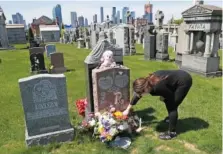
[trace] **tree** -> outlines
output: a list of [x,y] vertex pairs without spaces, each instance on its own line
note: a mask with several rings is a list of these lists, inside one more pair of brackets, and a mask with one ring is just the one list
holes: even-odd
[[64,24],[62,22],[62,27],[60,28],[64,29]]
[[174,20],[174,24],[180,25],[183,21],[183,18],[179,19]]
[[34,40],[34,36],[31,28],[30,26],[28,33],[28,40],[30,41]]

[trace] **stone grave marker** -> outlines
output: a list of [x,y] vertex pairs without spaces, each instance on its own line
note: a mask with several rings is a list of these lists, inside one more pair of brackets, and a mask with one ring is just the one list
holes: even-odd
[[41,74],[19,79],[19,84],[22,101],[23,111],[24,109],[25,123],[25,140],[28,147],[36,145],[45,145],[49,143],[58,142],[64,142],[73,140],[74,134],[74,130],[71,125],[69,117],[68,106],[67,94],[66,83],[66,77],[62,74],[55,75],[47,74]]
[[84,48],[84,39],[82,38],[80,38],[76,41],[78,41],[78,48]]
[[31,71],[31,72],[46,73],[47,73],[47,71],[45,67],[44,54],[44,47],[33,47],[35,48],[30,48],[29,51],[30,55]]
[[50,56],[51,53],[55,53],[56,51],[56,46],[53,44],[49,44],[45,46],[45,50],[46,50],[47,57],[51,57]]
[[130,91],[129,92],[130,86],[130,71],[128,68],[124,67],[122,68],[116,67],[114,68],[109,68],[101,69],[95,68],[92,72],[93,87],[94,103],[94,111],[97,112],[108,109],[111,105],[115,107],[117,110],[124,111],[127,107],[129,103]]
[[51,71],[51,73],[55,73],[55,74],[59,73],[63,73],[67,71],[66,67],[64,65],[64,60],[63,53],[56,52],[58,53],[54,53],[50,54],[51,64],[53,67]]

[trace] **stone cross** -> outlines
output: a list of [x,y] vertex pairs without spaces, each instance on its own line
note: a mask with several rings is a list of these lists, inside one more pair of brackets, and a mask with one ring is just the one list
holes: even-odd
[[164,15],[162,11],[158,10],[155,15],[156,25],[158,27],[162,27],[164,18]]

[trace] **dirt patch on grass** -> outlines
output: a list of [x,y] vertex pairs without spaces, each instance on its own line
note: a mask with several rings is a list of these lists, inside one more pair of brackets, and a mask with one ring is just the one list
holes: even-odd
[[138,154],[138,151],[135,147],[131,152],[131,154]]
[[171,152],[174,151],[172,148],[165,145],[162,145],[155,148],[155,149],[157,152],[162,151],[167,151]]
[[205,152],[198,149],[197,149],[196,145],[189,143],[185,141],[178,141],[183,144],[185,148],[190,150],[196,153],[201,153],[205,154]]

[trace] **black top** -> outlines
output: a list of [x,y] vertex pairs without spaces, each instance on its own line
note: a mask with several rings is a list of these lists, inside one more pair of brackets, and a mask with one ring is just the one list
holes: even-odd
[[[174,100],[174,93],[176,89],[180,86],[190,84],[191,80],[191,78],[190,74],[182,70],[160,70],[153,73],[153,74],[159,77],[163,77],[167,76],[167,78],[158,82],[152,89],[150,93],[153,96],[161,96],[165,98],[168,102],[173,102]],[[134,93],[133,97],[130,103],[131,105],[135,105],[138,101],[141,98]]]

